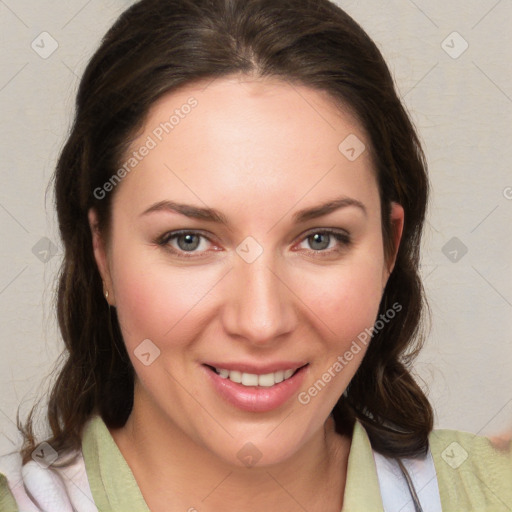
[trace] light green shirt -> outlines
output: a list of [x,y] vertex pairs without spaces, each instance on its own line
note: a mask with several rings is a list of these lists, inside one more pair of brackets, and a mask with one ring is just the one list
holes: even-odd
[[[450,430],[434,430],[429,437],[431,451],[437,475],[439,490],[443,511],[451,512],[465,511],[512,512],[512,441],[507,453],[496,450],[487,438],[460,431]],[[150,512],[132,473],[106,426],[99,416],[95,416],[85,425],[82,442],[82,451],[89,483],[96,507],[102,512]],[[383,508],[375,462],[369,439],[361,423],[355,423],[348,463],[348,468],[342,512],[382,512]],[[0,512],[14,512],[18,510],[9,489],[6,478],[0,475]]]

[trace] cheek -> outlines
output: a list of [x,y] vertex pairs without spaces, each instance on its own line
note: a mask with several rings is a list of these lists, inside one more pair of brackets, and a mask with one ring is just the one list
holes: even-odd
[[326,333],[327,339],[332,340],[333,348],[341,349],[365,329],[372,326],[375,321],[382,295],[382,261],[377,255],[375,258],[359,259],[357,264],[347,264],[335,269],[333,268],[319,272],[304,273],[301,280],[301,298],[316,316],[319,327],[323,324],[322,330],[328,329]]
[[[326,371],[334,372],[337,378],[333,378],[329,386],[332,396],[325,406],[332,407],[346,387],[358,368],[365,354],[371,339],[371,329],[374,325],[380,301],[380,288],[369,275],[362,276],[352,273],[330,283],[337,289],[325,297],[317,307],[321,321],[317,325],[318,330],[323,326],[323,345],[319,352],[319,361],[314,373],[315,378],[322,378]],[[328,332],[324,329],[328,325]]]
[[172,267],[155,253],[133,251],[131,255],[126,253],[115,260],[113,278],[115,287],[116,305],[118,317],[127,347],[133,348],[144,339],[151,339],[159,346],[168,345],[171,339],[174,346],[185,345],[197,324],[193,319],[207,302],[206,297],[218,278],[212,270],[205,267],[186,268]]
[[[197,314],[199,310],[201,297],[205,295],[208,290],[201,290],[197,281],[191,282],[190,276],[167,266],[151,265],[148,260],[145,268],[126,258],[116,273],[116,308],[120,326],[126,348],[141,384],[151,396],[158,397],[165,388],[166,397],[160,399],[185,406],[179,388],[173,386],[168,373],[181,380],[193,358],[191,348],[197,338],[198,330]],[[191,392],[195,392],[193,383],[189,383],[187,387]],[[144,360],[146,352],[150,354],[149,359]],[[151,340],[151,344],[143,343],[147,339]],[[157,362],[151,362],[154,356]]]
[[315,331],[320,334],[318,343],[314,351],[316,359],[311,367],[310,377],[296,397],[306,416],[316,419],[311,423],[311,431],[317,426],[316,422],[327,417],[352,379],[360,365],[371,341],[371,331],[375,322],[381,297],[381,269],[376,265],[371,264],[366,266],[348,266],[336,273],[331,273],[321,282],[311,279],[312,283],[323,284],[324,293],[312,293],[307,300],[312,304],[316,319]]

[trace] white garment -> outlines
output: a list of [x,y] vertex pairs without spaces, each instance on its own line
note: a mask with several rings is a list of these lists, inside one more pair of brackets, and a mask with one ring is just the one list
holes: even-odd
[[9,487],[20,512],[98,512],[93,499],[88,480],[83,457],[81,451],[76,461],[72,464],[64,468],[57,468],[53,466],[45,468],[33,460],[21,467],[21,455],[17,453],[0,457],[0,473],[5,474],[8,478]]
[[[406,480],[400,468],[396,459],[384,456],[374,451],[373,453],[376,465],[381,495],[385,512],[415,512],[414,503]],[[401,460],[411,479],[418,498],[424,512],[442,512],[440,496],[434,463],[430,449],[424,458],[402,458]]]
[[[16,454],[0,457],[0,472],[8,476],[10,489],[21,512],[99,512],[94,502],[88,480],[83,457],[81,451],[75,462],[70,466],[63,468],[50,467],[46,468],[32,460],[21,468],[21,456]],[[382,455],[374,451],[373,453],[385,512],[416,512],[407,483],[396,460]],[[403,464],[407,470],[413,483],[424,512],[442,512],[436,473],[430,449],[425,459],[402,459]]]

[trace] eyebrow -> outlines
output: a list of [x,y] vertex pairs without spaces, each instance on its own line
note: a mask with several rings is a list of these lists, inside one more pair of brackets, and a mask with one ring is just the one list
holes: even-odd
[[[156,203],[152,205],[141,214],[141,216],[156,212],[173,212],[181,214],[187,217],[229,226],[229,222],[225,216],[218,210],[211,208],[206,208],[165,200]],[[367,217],[367,210],[363,203],[355,199],[347,197],[341,197],[327,202],[323,204],[298,211],[293,215],[292,219],[294,223],[300,223],[327,215],[341,208],[354,207],[360,209]]]

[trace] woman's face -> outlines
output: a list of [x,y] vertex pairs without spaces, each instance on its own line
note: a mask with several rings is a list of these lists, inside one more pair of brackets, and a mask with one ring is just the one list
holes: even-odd
[[[322,92],[274,80],[245,81],[233,77],[187,87],[165,96],[151,108],[143,131],[133,143],[114,187],[111,236],[106,246],[95,232],[95,256],[109,292],[109,300],[116,308],[126,346],[137,375],[135,408],[142,404],[146,412],[231,464],[243,465],[245,455],[261,457],[258,464],[270,464],[285,460],[322,432],[323,424],[359,366],[366,350],[363,333],[373,326],[389,271],[383,251],[379,194],[363,129],[347,114],[340,113]],[[404,212],[399,205],[392,206],[396,237],[400,236]]]

